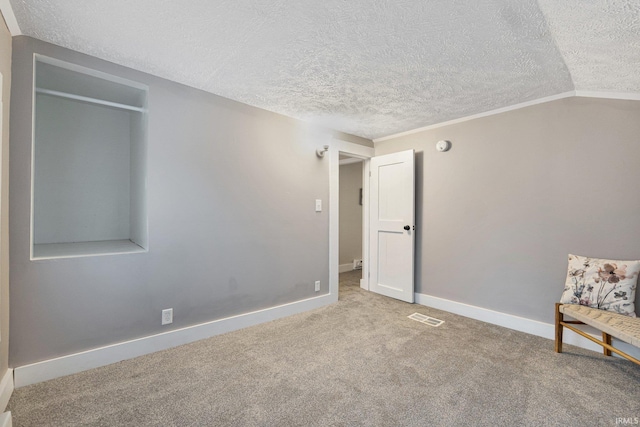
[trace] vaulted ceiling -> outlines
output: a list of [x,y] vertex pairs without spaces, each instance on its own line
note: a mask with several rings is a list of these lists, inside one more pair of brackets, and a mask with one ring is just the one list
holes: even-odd
[[21,33],[258,107],[373,139],[574,90],[640,93],[640,0],[189,0],[10,0]]

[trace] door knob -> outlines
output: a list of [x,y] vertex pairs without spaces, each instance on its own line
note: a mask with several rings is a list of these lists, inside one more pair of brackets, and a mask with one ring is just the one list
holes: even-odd
[[409,231],[411,227],[409,225],[405,225],[404,227],[404,231],[405,230]]

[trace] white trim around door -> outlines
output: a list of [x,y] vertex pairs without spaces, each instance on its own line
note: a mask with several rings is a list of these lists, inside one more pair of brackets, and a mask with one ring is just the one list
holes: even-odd
[[374,156],[374,148],[356,144],[334,138],[329,151],[330,169],[330,205],[329,220],[330,224],[329,249],[329,255],[330,293],[332,301],[338,301],[339,283],[339,171],[339,157],[341,153],[353,157],[361,158],[364,162],[363,169],[363,278],[360,286],[368,290],[368,280],[367,282],[369,264],[368,223],[368,180],[369,166],[369,159]]

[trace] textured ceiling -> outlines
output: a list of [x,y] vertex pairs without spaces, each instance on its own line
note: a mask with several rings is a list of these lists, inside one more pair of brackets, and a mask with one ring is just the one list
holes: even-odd
[[372,139],[581,88],[591,90],[640,91],[639,55],[638,1],[576,0],[458,0],[187,0],[10,0],[21,30],[24,34],[262,108]]
[[595,91],[629,92],[640,93],[640,0],[538,0],[545,15],[551,32],[571,74],[576,90]]

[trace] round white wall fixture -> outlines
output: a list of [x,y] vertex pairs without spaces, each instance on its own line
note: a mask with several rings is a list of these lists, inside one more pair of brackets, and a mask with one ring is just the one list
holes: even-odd
[[437,151],[443,152],[448,151],[451,147],[451,142],[447,140],[441,140],[436,143],[436,147]]

